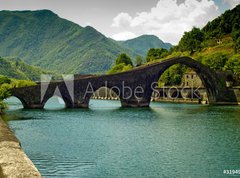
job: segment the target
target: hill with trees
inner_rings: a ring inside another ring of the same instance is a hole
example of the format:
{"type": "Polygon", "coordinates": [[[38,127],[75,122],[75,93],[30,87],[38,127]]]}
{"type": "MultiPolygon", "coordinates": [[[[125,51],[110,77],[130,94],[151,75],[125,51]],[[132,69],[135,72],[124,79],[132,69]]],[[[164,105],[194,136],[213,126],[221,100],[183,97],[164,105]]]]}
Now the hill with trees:
{"type": "Polygon", "coordinates": [[[163,48],[170,49],[171,44],[162,42],[158,37],[151,35],[144,35],[134,39],[120,42],[118,42],[106,37],[102,34],[90,26],[82,27],[77,24],[61,18],[56,14],[49,10],[38,10],[36,11],[0,11],[0,56],[6,57],[11,56],[22,59],[26,64],[38,66],[44,69],[60,73],[75,73],[79,74],[94,73],[104,73],[110,69],[118,55],[122,53],[127,53],[131,58],[135,58],[138,56],[144,57],[150,48],[163,48]]]}
{"type": "Polygon", "coordinates": [[[135,52],[137,54],[143,57],[146,56],[147,52],[152,48],[161,48],[169,50],[172,46],[170,43],[166,43],[164,42],[156,36],[152,35],[143,35],[136,38],[124,41],[120,41],[119,44],[126,48],[128,48],[135,52]]]}
{"type": "Polygon", "coordinates": [[[40,75],[43,74],[51,74],[55,75],[54,73],[46,70],[41,69],[41,68],[29,65],[23,62],[21,59],[17,58],[4,58],[0,57],[0,75],[5,76],[11,78],[28,80],[39,81],[40,79],[40,75]]]}
{"type": "Polygon", "coordinates": [[[107,38],[90,26],[84,28],[74,23],[59,17],[49,10],[40,10],[36,11],[0,11],[0,56],[6,57],[7,56],[13,56],[21,59],[28,64],[38,66],[42,68],[60,73],[100,73],[108,70],[114,62],[115,58],[121,53],[125,52],[132,56],[137,56],[134,52],[121,46],[114,41],[107,38]]]}
{"type": "MultiPolygon", "coordinates": [[[[17,61],[20,57],[19,63],[23,62],[31,65],[35,65],[45,69],[56,71],[60,73],[102,73],[108,71],[112,66],[116,69],[111,72],[128,70],[135,66],[139,66],[147,62],[152,62],[178,56],[189,56],[216,70],[225,71],[230,71],[237,75],[240,74],[239,64],[240,48],[240,32],[239,27],[240,15],[240,4],[233,9],[226,12],[214,20],[208,23],[204,28],[200,29],[195,27],[190,31],[185,33],[177,46],[170,49],[170,51],[164,50],[168,46],[162,47],[157,46],[162,45],[161,40],[154,36],[148,35],[141,36],[141,37],[123,42],[117,42],[104,36],[93,28],[88,26],[84,28],[76,24],[61,18],[49,10],[29,11],[0,11],[0,56],[14,56],[17,61]],[[122,53],[128,54],[134,64],[125,66],[120,66],[123,64],[115,64],[114,60],[122,53]],[[142,51],[152,47],[147,53],[144,60],[142,51]]],[[[164,73],[162,83],[170,85],[175,84],[179,84],[181,76],[187,68],[175,65],[164,73]],[[176,78],[171,80],[168,78],[176,78]]],[[[19,69],[13,69],[9,67],[10,77],[23,75],[18,73],[19,69]]],[[[7,75],[6,67],[2,67],[2,74],[7,75]]],[[[5,66],[10,66],[8,62],[4,61],[5,66]]],[[[17,65],[16,61],[12,66],[17,65]]]]}

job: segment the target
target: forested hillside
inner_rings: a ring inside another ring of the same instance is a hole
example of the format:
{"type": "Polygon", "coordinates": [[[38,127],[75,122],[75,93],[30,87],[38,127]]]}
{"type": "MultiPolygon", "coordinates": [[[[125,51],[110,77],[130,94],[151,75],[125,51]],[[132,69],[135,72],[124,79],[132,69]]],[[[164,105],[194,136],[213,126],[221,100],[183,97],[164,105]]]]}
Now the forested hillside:
{"type": "Polygon", "coordinates": [[[172,46],[170,43],[166,43],[164,42],[156,36],[152,35],[143,35],[136,38],[124,41],[119,42],[119,44],[126,48],[128,48],[132,50],[137,54],[138,54],[143,57],[146,56],[147,53],[149,49],[154,48],[161,48],[169,50],[172,46]]]}
{"type": "Polygon", "coordinates": [[[52,72],[36,67],[25,64],[21,59],[15,58],[4,58],[0,57],[0,75],[9,77],[10,78],[22,79],[29,80],[34,80],[32,81],[40,80],[40,75],[43,74],[53,74],[52,72]]]}
{"type": "Polygon", "coordinates": [[[90,26],[84,28],[67,20],[61,18],[49,10],[41,10],[37,11],[0,11],[0,56],[6,57],[7,56],[13,56],[21,59],[28,64],[38,66],[44,69],[48,69],[60,73],[94,73],[103,72],[109,69],[117,55],[122,52],[126,52],[132,56],[137,56],[130,50],[126,49],[119,45],[114,41],[107,38],[90,26]]]}

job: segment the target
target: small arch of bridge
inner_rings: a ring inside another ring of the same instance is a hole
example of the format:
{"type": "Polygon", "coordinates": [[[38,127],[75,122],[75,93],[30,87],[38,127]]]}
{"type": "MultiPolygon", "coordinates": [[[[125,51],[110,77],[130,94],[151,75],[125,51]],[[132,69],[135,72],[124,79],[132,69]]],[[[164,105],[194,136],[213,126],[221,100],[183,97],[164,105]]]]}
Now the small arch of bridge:
{"type": "Polygon", "coordinates": [[[57,109],[55,108],[59,109],[63,107],[64,108],[68,107],[67,106],[67,104],[62,97],[62,96],[57,95],[53,95],[53,96],[48,98],[43,104],[43,108],[46,109],[57,109]],[[56,106],[56,108],[54,107],[50,107],[52,106],[48,107],[50,106],[48,105],[52,103],[50,102],[54,100],[59,102],[57,103],[60,104],[56,106]]]}

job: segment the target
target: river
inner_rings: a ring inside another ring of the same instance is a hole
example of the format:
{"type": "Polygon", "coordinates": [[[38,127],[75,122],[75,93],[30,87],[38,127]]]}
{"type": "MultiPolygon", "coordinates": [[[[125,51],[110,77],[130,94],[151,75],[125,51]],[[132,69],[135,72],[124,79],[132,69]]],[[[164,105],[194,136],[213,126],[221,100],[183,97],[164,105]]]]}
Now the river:
{"type": "Polygon", "coordinates": [[[43,177],[149,177],[223,177],[227,175],[222,172],[225,170],[240,170],[240,106],[217,106],[163,103],[152,103],[150,108],[120,108],[120,101],[91,100],[90,109],[63,109],[56,99],[53,99],[47,103],[46,109],[42,110],[26,110],[20,109],[21,105],[14,99],[9,99],[10,107],[6,117],[10,119],[9,125],[21,142],[23,149],[39,170],[43,177]]]}

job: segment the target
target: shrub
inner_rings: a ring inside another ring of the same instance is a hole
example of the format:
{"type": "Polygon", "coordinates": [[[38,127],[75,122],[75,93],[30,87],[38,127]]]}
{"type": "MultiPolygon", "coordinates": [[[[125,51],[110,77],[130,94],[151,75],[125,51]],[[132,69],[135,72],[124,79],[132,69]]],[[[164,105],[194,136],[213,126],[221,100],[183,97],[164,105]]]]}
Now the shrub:
{"type": "Polygon", "coordinates": [[[240,75],[240,58],[236,56],[233,56],[233,57],[229,59],[226,63],[224,67],[224,69],[230,71],[235,74],[238,75],[240,75]]]}
{"type": "Polygon", "coordinates": [[[224,54],[220,52],[218,53],[216,53],[202,58],[201,61],[203,64],[215,70],[219,70],[223,71],[224,69],[224,67],[226,63],[228,60],[228,59],[227,55],[224,54]]]}

